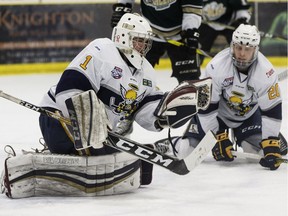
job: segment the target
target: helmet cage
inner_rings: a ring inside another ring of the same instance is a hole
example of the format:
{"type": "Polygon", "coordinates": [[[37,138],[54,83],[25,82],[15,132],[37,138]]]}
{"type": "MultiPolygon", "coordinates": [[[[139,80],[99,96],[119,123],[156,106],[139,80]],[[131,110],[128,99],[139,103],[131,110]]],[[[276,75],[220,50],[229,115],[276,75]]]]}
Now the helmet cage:
{"type": "Polygon", "coordinates": [[[246,69],[257,59],[259,47],[260,39],[260,34],[256,26],[246,25],[242,24],[233,32],[232,39],[230,46],[230,52],[232,57],[233,63],[237,68],[242,69],[246,69]],[[255,47],[254,53],[252,59],[247,61],[239,60],[238,61],[235,57],[234,50],[235,45],[243,46],[248,47],[255,47]]]}
{"type": "Polygon", "coordinates": [[[130,48],[134,49],[136,51],[142,56],[146,56],[146,55],[151,48],[152,47],[152,43],[151,34],[146,34],[134,32],[129,32],[129,37],[130,35],[129,42],[130,42],[129,44],[130,48]]]}

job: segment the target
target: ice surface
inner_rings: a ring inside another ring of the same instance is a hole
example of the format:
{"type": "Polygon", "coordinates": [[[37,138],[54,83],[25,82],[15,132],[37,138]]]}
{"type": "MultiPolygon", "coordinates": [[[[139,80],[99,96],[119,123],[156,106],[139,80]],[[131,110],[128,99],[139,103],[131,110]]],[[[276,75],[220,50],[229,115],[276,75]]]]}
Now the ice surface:
{"type": "MultiPolygon", "coordinates": [[[[210,154],[206,160],[188,175],[180,176],[158,167],[154,167],[154,175],[152,184],[141,188],[133,193],[123,195],[89,198],[77,197],[73,198],[57,197],[37,197],[13,200],[0,193],[0,216],[61,216],[65,215],[74,216],[96,215],[101,216],[175,216],[229,216],[288,216],[287,165],[282,165],[277,171],[268,171],[256,163],[249,163],[242,159],[237,159],[230,163],[220,162],[215,162],[210,154]]],[[[0,98],[0,170],[2,170],[6,155],[3,149],[6,144],[13,146],[17,154],[21,154],[21,149],[29,150],[33,148],[39,148],[38,140],[41,136],[38,126],[38,113],[32,111],[4,99],[0,98]]],[[[36,75],[6,76],[0,76],[0,90],[26,101],[37,105],[50,86],[58,81],[60,74],[34,74],[36,75]]],[[[160,133],[147,132],[136,125],[131,138],[142,143],[152,142],[167,136],[167,130],[160,133]]],[[[160,88],[164,90],[171,90],[177,83],[175,79],[170,77],[170,71],[158,71],[156,75],[160,88]]],[[[281,82],[282,94],[284,98],[283,107],[283,117],[282,132],[287,138],[287,80],[281,82]]],[[[173,130],[171,135],[180,135],[182,130],[173,130]]],[[[277,71],[283,71],[285,68],[278,68],[277,71]]]]}

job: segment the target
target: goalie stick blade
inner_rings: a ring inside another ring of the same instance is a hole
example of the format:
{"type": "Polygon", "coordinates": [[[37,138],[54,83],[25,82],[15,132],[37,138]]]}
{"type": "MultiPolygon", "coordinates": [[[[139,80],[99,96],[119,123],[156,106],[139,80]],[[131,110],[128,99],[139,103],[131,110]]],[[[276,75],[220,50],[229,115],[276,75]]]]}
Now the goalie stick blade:
{"type": "Polygon", "coordinates": [[[217,142],[217,140],[214,135],[211,131],[208,131],[205,136],[197,146],[192,152],[190,155],[185,158],[184,159],[186,165],[188,170],[190,171],[194,169],[197,166],[205,159],[209,152],[210,152],[217,142]]]}
{"type": "Polygon", "coordinates": [[[108,141],[107,145],[117,149],[133,155],[141,159],[150,163],[155,164],[169,170],[174,173],[181,175],[185,175],[187,174],[204,160],[206,156],[210,151],[216,143],[216,140],[212,132],[208,132],[195,149],[189,156],[184,159],[179,160],[179,159],[172,157],[168,155],[162,154],[157,151],[146,146],[111,132],[109,132],[108,141]]]}

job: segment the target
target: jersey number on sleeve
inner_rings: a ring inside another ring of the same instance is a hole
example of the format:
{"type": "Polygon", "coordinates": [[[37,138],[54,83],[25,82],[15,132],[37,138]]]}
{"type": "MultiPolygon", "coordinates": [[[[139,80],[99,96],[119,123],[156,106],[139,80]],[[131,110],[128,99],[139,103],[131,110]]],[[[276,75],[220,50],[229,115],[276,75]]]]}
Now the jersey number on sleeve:
{"type": "Polygon", "coordinates": [[[87,57],[86,55],[86,59],[83,64],[82,62],[80,65],[80,67],[85,70],[87,69],[87,65],[92,58],[92,56],[88,55],[87,57]]]}
{"type": "Polygon", "coordinates": [[[273,85],[269,90],[268,93],[269,100],[272,100],[280,96],[279,90],[279,86],[277,82],[274,87],[273,85]]]}

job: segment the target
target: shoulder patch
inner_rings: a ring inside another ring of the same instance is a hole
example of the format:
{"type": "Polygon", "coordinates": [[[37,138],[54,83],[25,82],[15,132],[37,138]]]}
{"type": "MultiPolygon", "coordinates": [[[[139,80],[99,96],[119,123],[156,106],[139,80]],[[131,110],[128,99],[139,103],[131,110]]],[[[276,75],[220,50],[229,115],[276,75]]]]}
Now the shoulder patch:
{"type": "Polygon", "coordinates": [[[152,81],[151,80],[143,79],[143,85],[146,86],[152,87],[152,81]]]}
{"type": "Polygon", "coordinates": [[[116,79],[120,79],[122,76],[122,71],[124,71],[120,68],[116,66],[115,66],[113,70],[111,71],[112,77],[116,79]]]}

